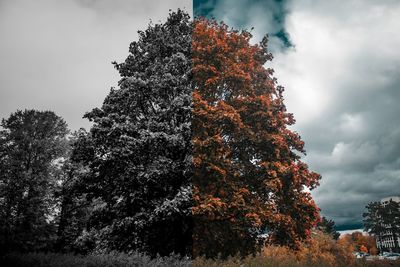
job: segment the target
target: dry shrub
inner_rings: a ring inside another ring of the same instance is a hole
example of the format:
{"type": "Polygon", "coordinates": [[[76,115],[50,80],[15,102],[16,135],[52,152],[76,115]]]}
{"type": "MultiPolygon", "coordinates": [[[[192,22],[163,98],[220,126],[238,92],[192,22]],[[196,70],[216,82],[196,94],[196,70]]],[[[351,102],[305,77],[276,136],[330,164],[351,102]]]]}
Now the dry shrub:
{"type": "Polygon", "coordinates": [[[298,251],[291,250],[290,248],[282,246],[266,246],[261,253],[256,256],[252,256],[242,259],[239,257],[232,257],[225,260],[214,260],[202,258],[196,258],[193,263],[193,266],[198,267],[207,267],[205,266],[215,267],[219,266],[226,267],[236,267],[242,266],[259,267],[312,267],[351,266],[357,266],[358,262],[356,262],[352,254],[353,248],[350,243],[336,241],[330,236],[318,231],[313,233],[312,238],[308,244],[303,244],[298,251]]]}
{"type": "Polygon", "coordinates": [[[349,266],[354,265],[355,261],[354,257],[352,254],[353,248],[351,244],[335,241],[331,236],[319,231],[315,231],[309,244],[303,246],[296,254],[298,260],[302,262],[306,261],[307,263],[316,264],[320,263],[321,265],[332,266],[349,266]]]}

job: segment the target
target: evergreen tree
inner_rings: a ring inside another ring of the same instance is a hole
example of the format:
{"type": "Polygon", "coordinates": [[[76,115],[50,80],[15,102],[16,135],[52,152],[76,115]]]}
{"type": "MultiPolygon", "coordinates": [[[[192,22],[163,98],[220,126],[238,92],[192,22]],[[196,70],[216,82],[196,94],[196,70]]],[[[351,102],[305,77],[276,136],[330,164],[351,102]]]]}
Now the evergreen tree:
{"type": "Polygon", "coordinates": [[[49,248],[55,234],[55,230],[53,220],[56,216],[55,203],[53,195],[57,182],[54,175],[57,168],[56,161],[65,155],[67,128],[66,122],[51,111],[20,110],[10,115],[9,119],[3,119],[1,125],[3,129],[0,134],[0,244],[2,252],[13,250],[31,251],[49,248]]]}
{"type": "Polygon", "coordinates": [[[87,230],[97,249],[113,249],[123,251],[140,250],[152,254],[168,255],[172,252],[183,254],[191,254],[192,227],[191,210],[191,168],[192,164],[191,151],[191,79],[191,39],[192,27],[188,14],[180,10],[171,13],[165,24],[149,25],[147,30],[139,33],[139,41],[131,43],[129,50],[130,54],[123,63],[115,65],[121,76],[118,89],[112,89],[101,108],[95,108],[84,116],[94,123],[88,135],[82,135],[76,145],[75,158],[89,168],[89,173],[84,177],[85,192],[89,199],[97,203],[89,220],[87,230]]]}
{"type": "Polygon", "coordinates": [[[319,219],[319,211],[310,194],[305,188],[312,189],[318,185],[319,175],[309,171],[307,165],[300,161],[300,153],[304,153],[303,142],[298,134],[287,128],[295,122],[292,115],[286,111],[283,96],[283,88],[276,85],[276,80],[272,76],[273,70],[263,66],[273,57],[267,50],[267,38],[258,45],[250,45],[250,32],[229,29],[225,24],[198,18],[194,23],[193,36],[193,102],[193,154],[194,170],[193,183],[194,205],[193,209],[194,223],[193,246],[194,256],[203,255],[214,257],[218,255],[227,256],[239,253],[243,255],[256,252],[261,246],[259,239],[260,234],[266,231],[270,242],[297,248],[302,240],[306,240],[310,237],[311,229],[319,219]]]}
{"type": "Polygon", "coordinates": [[[340,234],[340,233],[336,231],[335,222],[332,220],[325,218],[327,217],[322,217],[320,222],[318,223],[317,228],[323,232],[329,235],[330,235],[336,240],[339,238],[340,234]]]}
{"type": "Polygon", "coordinates": [[[386,236],[390,233],[394,244],[394,250],[400,252],[400,245],[398,241],[398,237],[400,237],[400,203],[395,201],[390,200],[388,203],[374,202],[369,203],[366,207],[367,211],[363,214],[364,220],[364,228],[368,233],[373,234],[379,237],[386,236]]]}

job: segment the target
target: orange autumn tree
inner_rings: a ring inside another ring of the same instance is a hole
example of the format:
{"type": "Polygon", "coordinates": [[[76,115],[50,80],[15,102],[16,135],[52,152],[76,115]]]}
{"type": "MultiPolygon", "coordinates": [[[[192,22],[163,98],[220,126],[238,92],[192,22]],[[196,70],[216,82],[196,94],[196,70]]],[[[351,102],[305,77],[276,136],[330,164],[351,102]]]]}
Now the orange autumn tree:
{"type": "Polygon", "coordinates": [[[307,165],[300,161],[300,154],[304,153],[303,142],[298,134],[288,129],[295,121],[292,115],[286,111],[283,96],[283,87],[277,86],[272,69],[263,66],[273,58],[267,49],[267,37],[258,45],[250,45],[251,34],[246,31],[238,31],[230,29],[223,23],[201,18],[195,20],[192,43],[193,63],[193,161],[194,165],[193,188],[193,206],[192,210],[194,219],[193,246],[193,257],[204,255],[211,258],[220,255],[224,257],[238,253],[245,255],[257,252],[261,246],[260,235],[266,232],[269,242],[294,248],[298,248],[301,242],[309,238],[311,229],[319,219],[319,210],[307,189],[313,190],[317,185],[321,175],[309,171],[307,165]]]}
{"type": "Polygon", "coordinates": [[[376,240],[374,236],[370,235],[365,235],[362,233],[358,231],[357,231],[350,234],[343,235],[340,239],[344,242],[350,243],[356,251],[368,253],[368,252],[373,255],[376,255],[377,253],[376,240]]]}

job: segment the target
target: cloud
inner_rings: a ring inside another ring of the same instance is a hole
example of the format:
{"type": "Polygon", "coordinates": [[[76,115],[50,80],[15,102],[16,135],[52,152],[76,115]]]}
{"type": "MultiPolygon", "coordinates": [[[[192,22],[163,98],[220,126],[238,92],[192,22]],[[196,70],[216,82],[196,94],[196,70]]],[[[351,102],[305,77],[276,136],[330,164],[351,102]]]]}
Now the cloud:
{"type": "Polygon", "coordinates": [[[255,28],[251,31],[254,36],[253,41],[258,43],[268,32],[270,43],[270,47],[273,52],[282,50],[286,47],[290,47],[291,45],[289,37],[284,29],[285,15],[287,12],[287,1],[271,0],[272,1],[256,0],[194,0],[195,15],[201,16],[214,17],[219,21],[223,21],[228,25],[237,29],[243,29],[250,30],[254,27],[255,28]]]}
{"type": "Polygon", "coordinates": [[[294,114],[298,122],[293,128],[300,133],[306,144],[307,155],[305,159],[311,168],[323,175],[321,186],[313,194],[324,215],[333,218],[339,224],[361,223],[364,208],[368,202],[378,200],[383,197],[400,194],[400,145],[400,107],[397,102],[400,97],[400,54],[398,50],[400,43],[398,16],[400,9],[400,3],[396,1],[379,2],[378,1],[344,1],[340,6],[328,1],[293,1],[289,4],[284,26],[290,37],[293,47],[275,54],[273,65],[278,80],[286,89],[285,93],[288,110],[294,114]]]}
{"type": "Polygon", "coordinates": [[[137,40],[137,31],[146,29],[150,19],[155,23],[166,20],[170,9],[184,8],[192,15],[192,2],[188,0],[173,0],[163,1],[151,0],[145,1],[133,0],[118,0],[114,1],[98,0],[82,0],[64,1],[40,0],[36,1],[20,0],[2,0],[0,4],[0,118],[8,117],[10,113],[20,109],[31,108],[52,110],[64,118],[73,130],[91,125],[85,120],[81,119],[84,113],[101,105],[110,88],[117,85],[119,78],[118,74],[111,64],[114,60],[120,62],[126,58],[130,42],[137,40]]]}

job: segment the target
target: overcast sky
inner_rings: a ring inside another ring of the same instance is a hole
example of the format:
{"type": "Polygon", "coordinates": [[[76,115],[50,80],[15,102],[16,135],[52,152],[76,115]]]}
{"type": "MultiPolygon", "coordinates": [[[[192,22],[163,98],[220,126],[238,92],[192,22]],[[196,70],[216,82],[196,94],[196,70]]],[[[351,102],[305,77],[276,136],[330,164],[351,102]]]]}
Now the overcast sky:
{"type": "Polygon", "coordinates": [[[253,32],[255,41],[260,40],[265,33],[269,33],[271,50],[275,56],[272,65],[279,83],[286,88],[285,94],[287,109],[298,119],[294,129],[299,132],[306,144],[307,156],[305,160],[313,170],[322,174],[321,186],[312,193],[323,214],[332,219],[342,228],[360,227],[365,204],[390,195],[400,195],[400,19],[400,1],[346,0],[327,1],[297,0],[293,1],[243,0],[195,0],[195,14],[213,16],[231,26],[250,29],[254,27],[253,32]]]}
{"type": "Polygon", "coordinates": [[[192,14],[192,0],[187,0],[60,0],[0,0],[0,117],[5,118],[18,109],[32,108],[42,110],[52,110],[65,119],[73,131],[83,127],[88,128],[90,123],[82,118],[83,114],[95,107],[99,107],[112,86],[116,86],[119,79],[118,73],[112,66],[111,61],[121,62],[127,57],[129,45],[132,41],[137,40],[137,31],[146,29],[150,19],[154,22],[165,21],[170,9],[175,10],[181,8],[192,14]]]}

